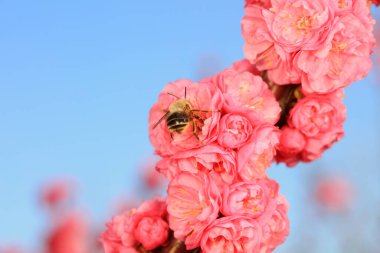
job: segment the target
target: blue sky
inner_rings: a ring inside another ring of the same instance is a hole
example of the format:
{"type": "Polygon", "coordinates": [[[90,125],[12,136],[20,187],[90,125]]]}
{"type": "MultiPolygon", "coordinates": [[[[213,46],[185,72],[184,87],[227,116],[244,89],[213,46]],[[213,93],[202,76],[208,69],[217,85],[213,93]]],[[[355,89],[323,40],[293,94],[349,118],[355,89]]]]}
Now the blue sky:
{"type": "MultiPolygon", "coordinates": [[[[125,1],[121,0],[103,1],[55,1],[41,0],[33,1],[5,0],[0,2],[0,229],[0,246],[12,242],[19,242],[28,247],[34,246],[43,225],[44,217],[37,204],[36,195],[41,184],[49,179],[64,176],[74,176],[81,186],[80,202],[83,207],[90,211],[95,220],[101,221],[108,218],[110,205],[115,197],[128,193],[133,196],[136,185],[137,166],[153,152],[148,139],[147,122],[149,108],[155,101],[159,92],[167,82],[181,78],[197,79],[197,69],[202,59],[211,58],[221,63],[214,70],[219,70],[242,58],[242,41],[240,33],[240,21],[243,14],[242,1],[195,0],[191,1],[125,1]]],[[[292,205],[291,216],[293,230],[288,243],[295,242],[302,227],[299,213],[303,210],[302,202],[305,180],[319,167],[342,171],[358,184],[360,200],[363,205],[379,203],[380,182],[379,169],[379,128],[380,88],[377,77],[373,74],[349,88],[346,95],[348,114],[346,138],[327,153],[323,160],[314,164],[290,170],[280,167],[271,169],[271,175],[278,180],[292,205]]],[[[333,243],[325,249],[333,250],[333,243]]]]}

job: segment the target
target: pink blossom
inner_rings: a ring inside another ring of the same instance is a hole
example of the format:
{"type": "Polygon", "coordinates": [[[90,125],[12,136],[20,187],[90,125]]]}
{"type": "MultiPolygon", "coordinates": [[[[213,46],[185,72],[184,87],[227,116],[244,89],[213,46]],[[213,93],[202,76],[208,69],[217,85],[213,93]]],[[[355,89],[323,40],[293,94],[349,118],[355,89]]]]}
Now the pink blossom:
{"type": "Polygon", "coordinates": [[[41,201],[50,208],[55,208],[60,206],[63,204],[67,203],[73,196],[75,183],[70,180],[66,179],[62,179],[60,180],[55,180],[50,182],[43,187],[41,194],[41,201]]]}
{"type": "Polygon", "coordinates": [[[281,130],[282,134],[280,139],[280,143],[277,147],[277,154],[276,158],[278,162],[284,162],[291,167],[296,165],[300,161],[306,162],[310,162],[320,158],[325,151],[330,148],[333,144],[341,139],[344,135],[344,131],[341,125],[334,127],[327,132],[312,137],[308,137],[302,134],[299,130],[292,128],[285,127],[281,130]]]}
{"type": "Polygon", "coordinates": [[[116,216],[112,218],[112,221],[106,224],[107,228],[103,233],[101,237],[101,242],[103,246],[105,253],[125,253],[129,252],[133,253],[137,253],[137,250],[135,248],[136,241],[131,232],[130,226],[132,222],[131,217],[136,211],[135,209],[131,211],[126,212],[121,215],[116,216]]]}
{"type": "Polygon", "coordinates": [[[225,69],[213,79],[223,93],[225,99],[224,110],[228,113],[240,113],[245,116],[253,122],[257,123],[260,122],[264,122],[274,124],[278,121],[281,109],[274,96],[260,76],[259,76],[247,71],[241,72],[235,69],[239,69],[237,63],[234,67],[225,69]]]}
{"type": "Polygon", "coordinates": [[[220,124],[220,130],[218,138],[218,143],[222,146],[228,148],[238,148],[246,143],[252,134],[253,128],[249,120],[243,116],[238,114],[227,114],[222,117],[220,124]]]}
{"type": "Polygon", "coordinates": [[[273,160],[275,153],[275,149],[279,141],[279,132],[277,128],[273,126],[269,125],[260,125],[255,128],[251,138],[247,144],[240,148],[238,152],[238,169],[240,177],[245,180],[249,180],[259,178],[266,178],[266,170],[270,165],[273,160]]]}
{"type": "Polygon", "coordinates": [[[267,178],[262,179],[258,179],[245,182],[241,182],[225,187],[223,194],[223,204],[221,209],[222,215],[227,216],[240,215],[246,217],[255,218],[264,216],[268,215],[272,215],[273,210],[276,206],[276,198],[278,194],[278,190],[279,186],[276,182],[267,178]]]}
{"type": "Polygon", "coordinates": [[[269,8],[271,7],[271,1],[269,0],[245,0],[245,7],[252,5],[256,5],[261,6],[268,9],[269,8]]]}
{"type": "Polygon", "coordinates": [[[315,188],[315,197],[319,204],[323,207],[330,211],[335,212],[345,211],[348,208],[352,201],[352,196],[353,192],[351,183],[345,178],[341,176],[325,176],[317,181],[315,188]]]}
{"type": "Polygon", "coordinates": [[[256,220],[248,218],[244,216],[231,216],[229,217],[225,217],[215,220],[207,229],[203,234],[201,244],[201,248],[204,253],[224,252],[235,253],[252,253],[259,252],[262,234],[261,227],[256,220]]]}
{"type": "Polygon", "coordinates": [[[101,240],[105,253],[123,252],[138,252],[134,249],[140,244],[147,250],[154,249],[166,241],[168,237],[168,224],[165,225],[167,216],[165,200],[160,197],[156,197],[143,203],[138,209],[134,209],[114,217],[111,222],[107,223],[107,230],[101,235],[101,240]]]}
{"type": "MultiPolygon", "coordinates": [[[[369,57],[372,52],[375,40],[372,33],[372,29],[373,23],[372,19],[363,17],[358,17],[350,13],[340,17],[333,27],[333,36],[331,42],[324,47],[317,50],[305,51],[300,52],[296,59],[297,65],[302,71],[302,88],[305,93],[327,93],[348,85],[353,82],[360,80],[367,75],[372,65],[371,59],[369,57]]],[[[365,5],[364,1],[357,1],[365,5]]]]}
{"type": "Polygon", "coordinates": [[[218,131],[218,127],[220,116],[220,111],[223,105],[223,99],[220,91],[213,83],[194,83],[189,80],[182,79],[175,82],[169,83],[160,94],[158,101],[150,110],[149,121],[149,133],[151,142],[153,145],[157,154],[162,156],[167,155],[171,155],[181,151],[203,146],[216,140],[218,131]],[[190,121],[182,132],[169,131],[166,121],[166,117],[172,112],[181,111],[178,107],[178,103],[188,105],[196,117],[190,121]],[[155,126],[161,119],[163,119],[156,127],[155,126]],[[186,100],[185,97],[185,90],[186,92],[186,100]]]}
{"type": "Polygon", "coordinates": [[[152,190],[159,188],[163,185],[164,185],[164,177],[158,173],[156,169],[155,168],[156,161],[157,159],[150,158],[150,159],[144,163],[141,169],[142,173],[142,178],[144,182],[144,185],[147,189],[152,190]]]}
{"type": "Polygon", "coordinates": [[[278,154],[276,158],[278,162],[285,162],[288,166],[292,166],[296,165],[298,161],[310,162],[321,157],[322,153],[343,137],[344,133],[343,126],[346,116],[346,108],[342,102],[343,90],[337,90],[336,92],[323,95],[309,95],[299,100],[295,106],[290,112],[288,119],[288,126],[285,126],[281,131],[280,143],[277,147],[278,154]]]}
{"type": "Polygon", "coordinates": [[[166,242],[168,238],[169,228],[168,223],[161,218],[155,217],[143,217],[135,228],[134,233],[136,240],[140,242],[145,250],[152,250],[156,248],[166,242]]]}
{"type": "Polygon", "coordinates": [[[310,162],[314,160],[318,159],[322,156],[323,152],[330,148],[336,142],[343,138],[344,134],[344,130],[343,130],[342,126],[338,126],[327,133],[318,135],[310,138],[308,138],[307,143],[303,152],[302,153],[302,161],[306,162],[310,162]]]}
{"type": "Polygon", "coordinates": [[[298,163],[300,159],[300,155],[305,148],[307,140],[304,136],[299,130],[285,126],[287,127],[281,128],[281,135],[279,144],[277,147],[277,154],[276,158],[278,162],[283,162],[287,164],[287,166],[292,167],[298,163]]]}
{"type": "Polygon", "coordinates": [[[268,221],[260,221],[260,225],[262,225],[263,231],[262,246],[261,244],[262,252],[268,253],[271,252],[281,244],[284,243],[289,233],[290,225],[289,221],[288,216],[289,205],[285,197],[281,195],[279,195],[276,200],[277,202],[277,206],[271,217],[268,221]]]}
{"type": "Polygon", "coordinates": [[[85,220],[83,216],[75,213],[72,213],[60,220],[49,234],[46,241],[46,253],[65,253],[69,252],[76,253],[87,253],[87,243],[88,235],[87,225],[85,220]]]}
{"type": "Polygon", "coordinates": [[[346,108],[342,102],[343,92],[340,91],[335,93],[321,96],[308,96],[298,101],[294,108],[291,111],[288,120],[289,126],[296,128],[306,136],[313,137],[319,134],[330,132],[332,128],[340,127],[346,118],[346,108]]]}
{"type": "Polygon", "coordinates": [[[204,230],[218,217],[220,202],[220,195],[217,187],[207,174],[202,173],[194,174],[183,172],[171,181],[168,188],[168,194],[167,201],[170,227],[174,232],[175,237],[185,242],[187,249],[192,249],[198,247],[204,230]]]}
{"type": "Polygon", "coordinates": [[[251,63],[255,64],[259,70],[268,70],[268,74],[271,80],[278,84],[299,83],[301,75],[300,71],[293,61],[298,51],[303,50],[316,50],[322,47],[331,40],[330,32],[334,19],[334,8],[328,0],[307,1],[291,0],[281,0],[277,1],[272,1],[272,7],[268,9],[255,5],[251,5],[245,8],[245,15],[242,21],[242,30],[243,36],[246,42],[244,49],[245,56],[251,63]]]}
{"type": "Polygon", "coordinates": [[[170,180],[171,180],[182,172],[188,172],[194,174],[201,172],[208,173],[212,176],[217,183],[223,184],[225,183],[230,184],[234,182],[237,173],[236,156],[235,152],[231,150],[227,150],[215,144],[211,144],[201,148],[178,153],[172,156],[163,158],[162,160],[157,163],[157,170],[166,176],[170,180]]]}

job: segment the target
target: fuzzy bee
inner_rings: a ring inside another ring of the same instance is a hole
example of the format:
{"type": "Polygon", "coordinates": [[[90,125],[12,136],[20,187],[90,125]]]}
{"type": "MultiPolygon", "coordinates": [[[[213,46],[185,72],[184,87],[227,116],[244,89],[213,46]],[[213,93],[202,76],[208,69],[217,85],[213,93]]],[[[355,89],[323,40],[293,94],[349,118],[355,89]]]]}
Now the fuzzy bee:
{"type": "Polygon", "coordinates": [[[167,94],[178,98],[169,106],[168,110],[159,120],[153,127],[154,130],[165,118],[166,120],[166,125],[171,135],[175,133],[181,134],[188,125],[191,124],[193,133],[196,138],[199,139],[198,135],[199,127],[197,123],[199,122],[203,123],[205,117],[202,114],[210,112],[205,110],[193,109],[190,101],[186,97],[186,87],[185,90],[185,95],[183,99],[173,94],[169,93],[167,94]]]}

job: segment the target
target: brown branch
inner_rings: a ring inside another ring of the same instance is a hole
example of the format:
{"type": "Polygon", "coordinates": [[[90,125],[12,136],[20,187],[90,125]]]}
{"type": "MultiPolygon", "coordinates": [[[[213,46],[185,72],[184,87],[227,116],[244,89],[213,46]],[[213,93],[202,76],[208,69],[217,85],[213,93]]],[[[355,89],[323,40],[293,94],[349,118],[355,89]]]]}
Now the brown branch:
{"type": "Polygon", "coordinates": [[[147,251],[141,246],[143,245],[138,245],[136,249],[140,253],[196,253],[200,252],[200,248],[198,248],[191,250],[186,250],[186,246],[185,246],[184,242],[181,241],[175,238],[174,237],[173,232],[171,232],[170,235],[169,240],[163,245],[151,251],[147,251]]]}
{"type": "Polygon", "coordinates": [[[280,118],[276,125],[280,128],[286,125],[289,112],[294,107],[297,102],[297,100],[303,97],[303,95],[300,89],[301,85],[299,84],[295,84],[279,85],[271,81],[268,76],[266,71],[264,71],[261,76],[268,86],[276,98],[279,103],[282,110],[280,118]]]}

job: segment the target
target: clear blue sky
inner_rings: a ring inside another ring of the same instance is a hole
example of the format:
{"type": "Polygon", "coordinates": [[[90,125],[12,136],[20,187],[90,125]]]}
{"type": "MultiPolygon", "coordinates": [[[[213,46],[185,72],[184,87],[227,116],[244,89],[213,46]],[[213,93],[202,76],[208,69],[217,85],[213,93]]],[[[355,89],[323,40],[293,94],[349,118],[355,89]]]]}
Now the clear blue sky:
{"type": "MultiPolygon", "coordinates": [[[[208,56],[215,56],[221,62],[218,70],[241,58],[243,42],[240,33],[240,20],[243,14],[243,1],[212,0],[176,1],[129,1],[122,0],[42,1],[0,0],[0,201],[0,245],[17,241],[28,247],[35,246],[42,228],[44,218],[36,202],[36,195],[41,183],[61,175],[75,177],[81,185],[80,203],[99,221],[106,219],[113,198],[135,189],[136,167],[153,151],[148,139],[147,126],[148,110],[155,101],[158,93],[167,82],[181,78],[198,78],[197,70],[200,60],[208,56]]],[[[365,80],[352,86],[348,91],[346,100],[349,118],[346,124],[346,138],[332,149],[320,163],[286,171],[283,167],[272,169],[271,175],[281,182],[282,190],[291,203],[292,234],[287,244],[294,243],[302,229],[300,216],[305,180],[319,165],[340,170],[356,181],[360,190],[360,201],[366,205],[370,202],[379,202],[380,183],[379,174],[379,126],[380,88],[376,76],[372,74],[365,80]]]]}

